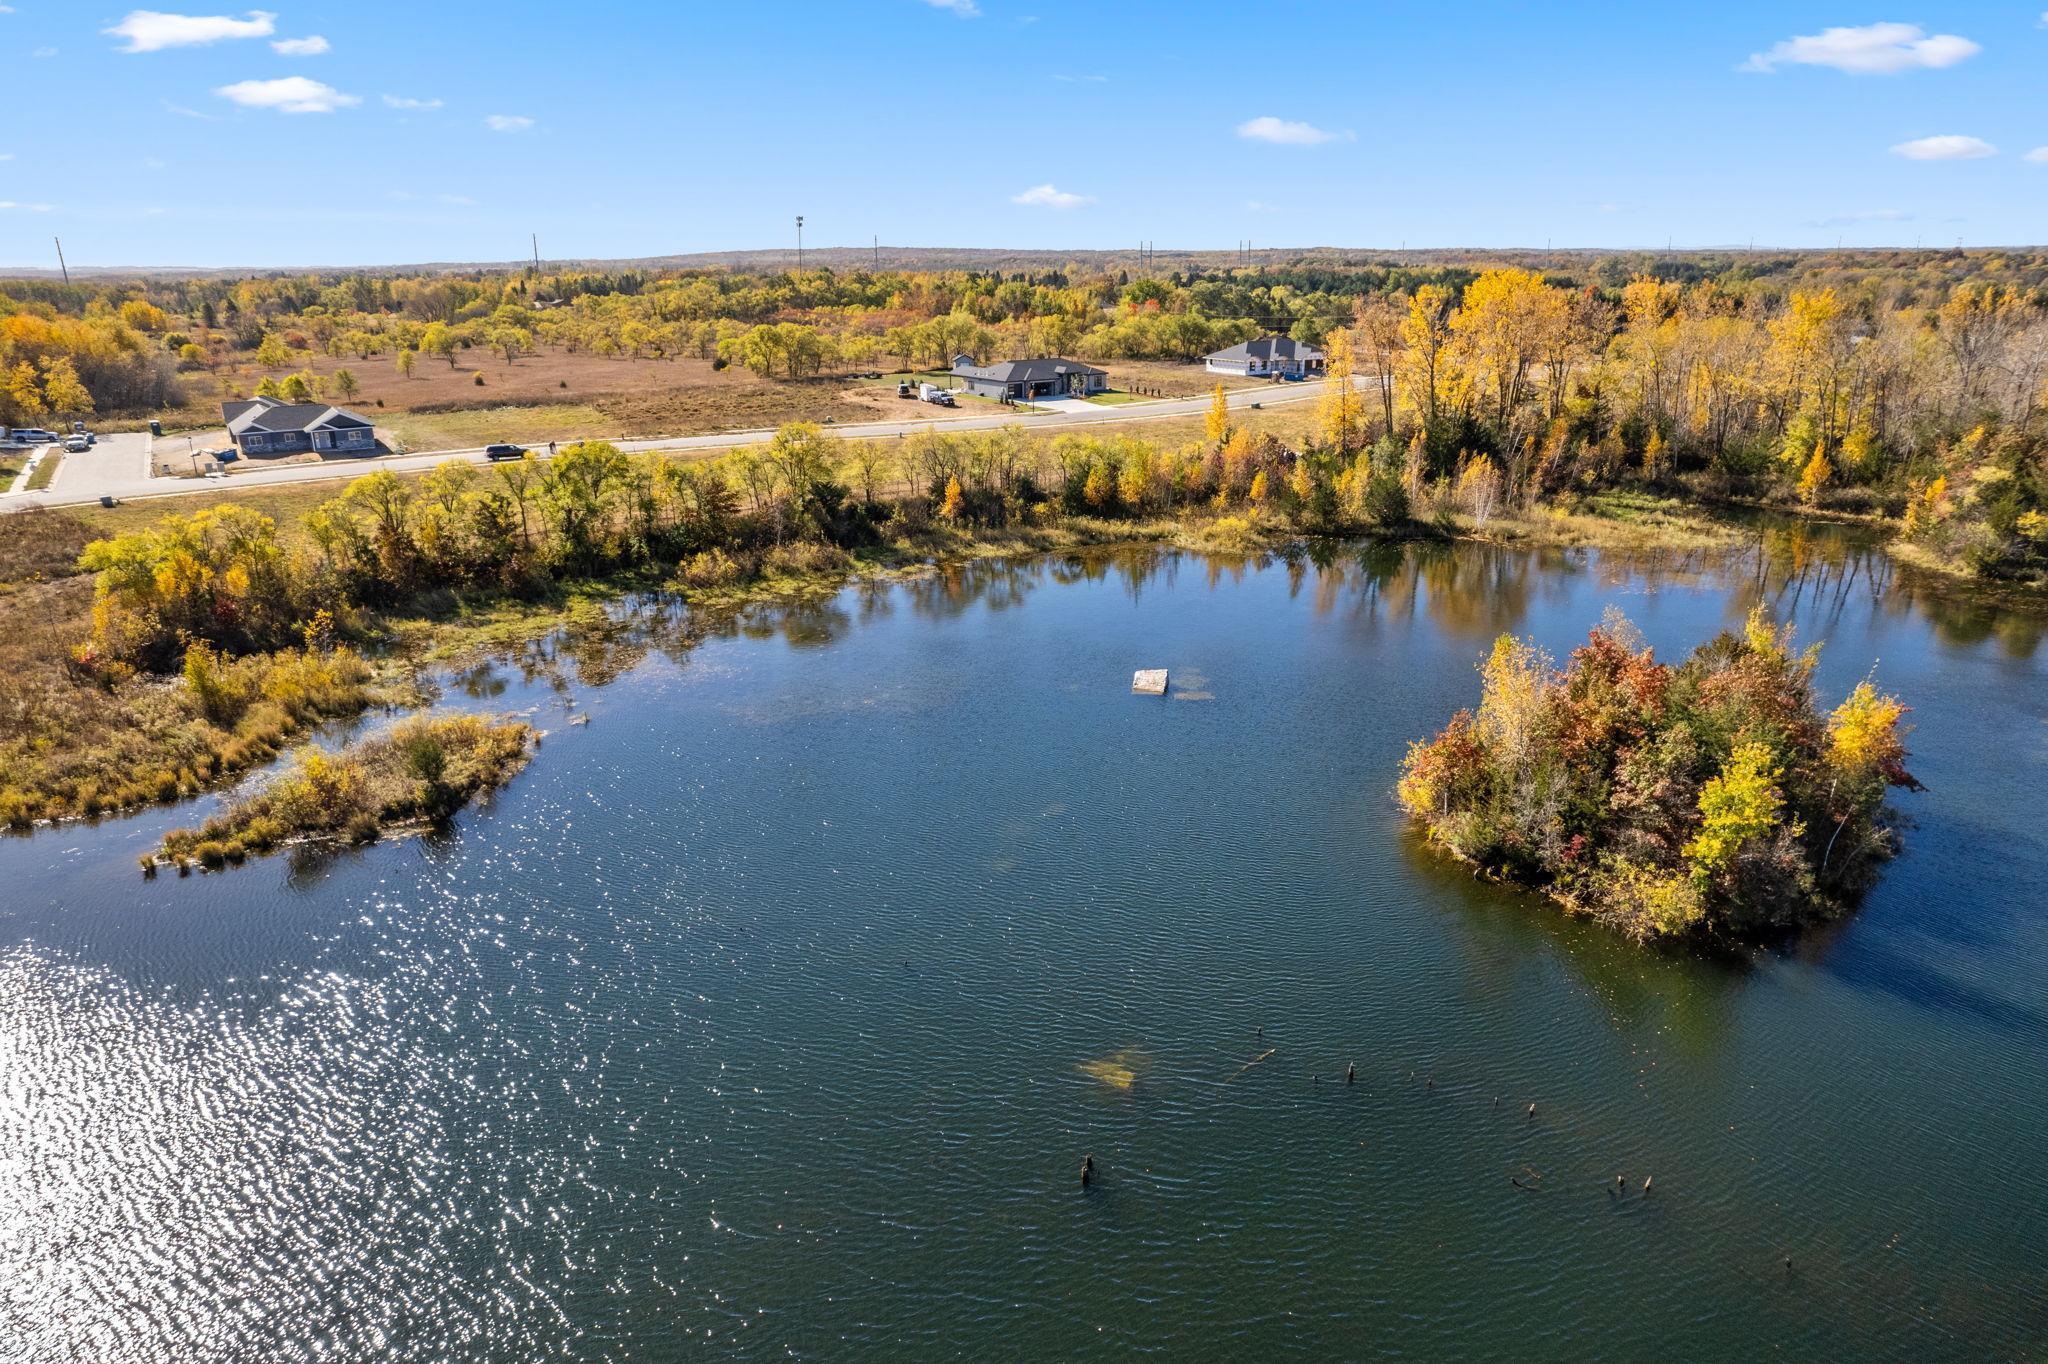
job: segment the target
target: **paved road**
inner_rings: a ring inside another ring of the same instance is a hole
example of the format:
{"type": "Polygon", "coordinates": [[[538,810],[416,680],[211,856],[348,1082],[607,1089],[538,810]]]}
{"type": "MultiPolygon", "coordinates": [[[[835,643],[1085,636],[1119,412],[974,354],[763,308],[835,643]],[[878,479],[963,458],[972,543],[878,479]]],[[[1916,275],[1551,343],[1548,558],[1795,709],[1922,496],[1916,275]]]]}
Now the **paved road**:
{"type": "MultiPolygon", "coordinates": [[[[350,479],[376,468],[419,472],[451,458],[484,463],[481,447],[418,452],[375,459],[346,459],[314,464],[264,466],[237,464],[227,479],[149,478],[150,438],[138,433],[105,434],[88,455],[68,457],[49,490],[33,494],[0,494],[0,512],[89,503],[108,495],[121,500],[175,496],[235,488],[350,479]]],[[[1204,396],[1119,405],[1070,402],[1033,415],[1010,410],[936,420],[925,418],[829,427],[831,434],[852,439],[899,438],[926,430],[986,430],[1015,424],[1032,430],[1081,428],[1198,415],[1206,411],[1212,399],[1204,396]]],[[[706,435],[624,440],[616,442],[625,451],[717,452],[764,442],[773,435],[772,429],[706,435]]],[[[1270,407],[1310,401],[1321,395],[1320,381],[1232,390],[1228,395],[1229,406],[1237,410],[1255,403],[1270,407]]],[[[184,436],[166,436],[159,443],[183,451],[184,436]]]]}

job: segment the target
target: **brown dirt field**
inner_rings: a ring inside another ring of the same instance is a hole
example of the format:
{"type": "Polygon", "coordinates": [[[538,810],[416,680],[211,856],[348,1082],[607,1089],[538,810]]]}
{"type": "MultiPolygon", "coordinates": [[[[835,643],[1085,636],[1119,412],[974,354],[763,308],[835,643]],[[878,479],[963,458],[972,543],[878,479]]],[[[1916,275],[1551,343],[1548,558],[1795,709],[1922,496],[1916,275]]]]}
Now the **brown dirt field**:
{"type": "MultiPolygon", "coordinates": [[[[474,349],[458,353],[455,365],[423,357],[410,380],[398,374],[391,355],[367,359],[312,357],[275,374],[307,369],[324,379],[347,367],[357,376],[361,391],[346,404],[383,424],[401,413],[429,417],[494,409],[532,408],[541,422],[510,433],[510,439],[561,439],[584,435],[681,435],[774,427],[795,420],[869,421],[899,413],[904,404],[891,389],[836,376],[799,380],[762,379],[740,368],[714,369],[709,361],[609,359],[549,349],[524,357],[509,366],[496,356],[474,349]],[[547,422],[544,409],[564,405],[563,422],[547,422]]],[[[216,376],[198,372],[184,377],[189,397],[184,408],[163,417],[167,431],[217,427],[222,379],[233,392],[249,394],[266,372],[246,364],[216,376]]],[[[390,422],[412,446],[438,426],[460,427],[474,423],[390,422]]],[[[959,409],[932,408],[920,415],[938,421],[963,414],[959,409]]]]}

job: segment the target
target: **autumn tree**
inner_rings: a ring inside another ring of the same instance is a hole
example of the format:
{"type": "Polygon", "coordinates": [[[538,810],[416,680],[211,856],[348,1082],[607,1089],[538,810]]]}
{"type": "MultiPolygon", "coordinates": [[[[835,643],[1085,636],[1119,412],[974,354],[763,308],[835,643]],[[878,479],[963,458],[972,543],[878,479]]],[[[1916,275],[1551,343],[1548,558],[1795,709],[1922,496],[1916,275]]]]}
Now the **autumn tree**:
{"type": "Polygon", "coordinates": [[[1205,423],[1205,434],[1208,441],[1220,448],[1228,439],[1230,431],[1230,418],[1225,389],[1219,381],[1214,387],[1205,423]]]}
{"type": "Polygon", "coordinates": [[[1398,388],[1408,409],[1418,415],[1426,424],[1434,425],[1443,413],[1446,355],[1452,341],[1453,294],[1442,285],[1426,284],[1414,291],[1400,329],[1401,363],[1398,372],[1398,388]]]}
{"type": "Polygon", "coordinates": [[[1371,379],[1380,400],[1383,431],[1394,431],[1397,374],[1403,349],[1403,324],[1407,311],[1399,300],[1386,294],[1376,294],[1357,304],[1354,323],[1348,332],[1356,340],[1358,353],[1372,368],[1371,379]]]}
{"type": "Polygon", "coordinates": [[[1349,329],[1340,328],[1331,332],[1326,339],[1325,390],[1319,403],[1318,427],[1321,440],[1340,456],[1347,456],[1363,442],[1362,406],[1354,378],[1355,354],[1349,329]]]}

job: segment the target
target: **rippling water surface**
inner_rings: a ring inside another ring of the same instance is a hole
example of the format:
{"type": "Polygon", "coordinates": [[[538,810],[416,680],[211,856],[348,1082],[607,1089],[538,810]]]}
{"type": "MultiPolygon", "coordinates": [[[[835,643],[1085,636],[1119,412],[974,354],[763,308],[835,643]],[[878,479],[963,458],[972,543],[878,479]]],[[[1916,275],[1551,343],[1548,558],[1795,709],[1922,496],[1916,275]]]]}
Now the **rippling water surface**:
{"type": "Polygon", "coordinates": [[[1848,543],[1777,536],[1731,562],[1642,565],[1577,554],[1393,546],[1242,563],[1154,553],[978,566],[739,618],[695,643],[661,605],[446,681],[449,705],[535,712],[552,735],[526,775],[442,837],[210,876],[139,881],[133,857],[192,807],[0,842],[0,1352],[30,1361],[1191,1356],[2034,1359],[2048,1338],[2048,914],[2047,703],[2039,619],[1931,596],[1848,543]],[[1822,690],[1834,697],[1869,671],[1918,707],[1909,848],[1854,920],[1788,950],[1742,961],[1643,952],[1443,866],[1406,835],[1387,794],[1404,745],[1477,696],[1476,660],[1500,629],[1532,634],[1561,656],[1614,601],[1669,655],[1736,621],[1761,596],[1825,645],[1822,690]],[[1138,666],[1171,667],[1174,696],[1131,697],[1138,666]]]}

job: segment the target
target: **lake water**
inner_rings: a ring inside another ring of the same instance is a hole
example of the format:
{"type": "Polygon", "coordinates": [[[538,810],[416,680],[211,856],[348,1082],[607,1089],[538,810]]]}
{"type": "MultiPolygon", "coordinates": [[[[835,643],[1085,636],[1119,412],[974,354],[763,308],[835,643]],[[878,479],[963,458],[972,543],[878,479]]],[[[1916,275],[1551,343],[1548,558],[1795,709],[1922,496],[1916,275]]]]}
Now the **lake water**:
{"type": "Polygon", "coordinates": [[[0,1350],[21,1360],[1275,1357],[2035,1359],[2048,1339],[2048,820],[2048,703],[2040,618],[1943,600],[1844,538],[1774,534],[1753,554],[1652,566],[1578,553],[1394,545],[1236,563],[1154,552],[975,566],[729,621],[692,640],[659,605],[447,681],[449,705],[534,712],[551,734],[529,770],[445,836],[186,879],[139,880],[134,856],[205,804],[0,842],[0,1350]],[[1830,703],[1869,671],[1917,708],[1908,847],[1854,919],[1787,950],[1738,961],[1639,949],[1443,864],[1405,831],[1389,793],[1404,746],[1477,697],[1476,663],[1497,631],[1531,634],[1560,657],[1616,602],[1667,657],[1737,622],[1760,596],[1826,647],[1819,680],[1830,703]],[[1171,667],[1171,697],[1129,695],[1133,669],[1171,667]]]}

